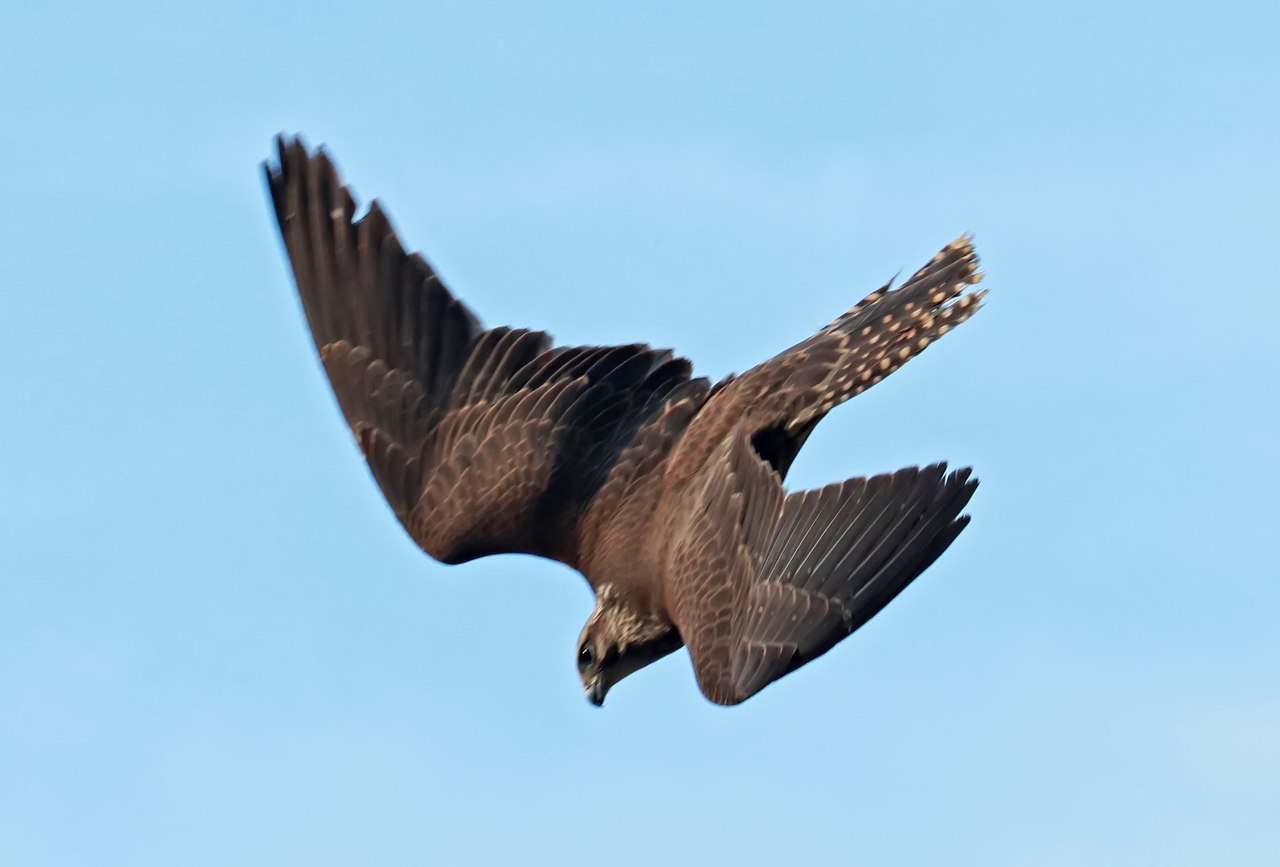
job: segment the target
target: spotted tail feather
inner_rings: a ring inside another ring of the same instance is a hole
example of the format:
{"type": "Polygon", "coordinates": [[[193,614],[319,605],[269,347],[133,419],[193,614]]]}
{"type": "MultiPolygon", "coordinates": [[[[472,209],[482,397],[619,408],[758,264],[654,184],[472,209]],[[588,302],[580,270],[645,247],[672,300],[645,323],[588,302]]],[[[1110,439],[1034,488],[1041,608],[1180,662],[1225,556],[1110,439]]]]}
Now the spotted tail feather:
{"type": "MultiPolygon", "coordinates": [[[[808,377],[813,383],[800,398],[802,403],[786,426],[791,430],[801,429],[837,405],[881,381],[942,336],[972,316],[979,309],[987,290],[965,291],[981,282],[984,275],[978,270],[978,259],[968,235],[961,236],[944,248],[897,289],[892,288],[892,281],[869,295],[809,340],[823,375],[817,380],[811,372],[808,377]]],[[[797,370],[798,385],[807,381],[803,372],[797,370]]]]}

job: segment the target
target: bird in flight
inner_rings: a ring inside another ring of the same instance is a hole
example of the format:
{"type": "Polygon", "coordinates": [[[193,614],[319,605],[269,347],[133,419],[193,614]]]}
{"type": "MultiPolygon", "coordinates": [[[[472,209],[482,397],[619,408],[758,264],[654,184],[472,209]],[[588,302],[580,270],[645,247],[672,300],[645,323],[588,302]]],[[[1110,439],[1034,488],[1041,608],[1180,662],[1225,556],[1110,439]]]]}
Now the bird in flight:
{"type": "Polygon", "coordinates": [[[315,343],[340,407],[379,487],[408,534],[429,556],[451,565],[502,552],[549,557],[582,573],[596,600],[576,647],[576,664],[587,698],[597,706],[622,678],[687,645],[701,692],[715,704],[737,704],[829,649],[867,622],[938,558],[969,522],[963,511],[978,484],[968,468],[949,472],[943,462],[787,493],[782,481],[805,440],[830,409],[879,382],[978,310],[984,293],[969,237],[957,238],[902,284],[878,289],[812,336],[745,372],[714,384],[693,376],[690,361],[645,345],[559,347],[543,332],[504,326],[484,328],[420,253],[408,253],[377,199],[362,213],[325,150],[311,150],[300,138],[277,138],[277,163],[264,165],[278,224],[315,343]]]}

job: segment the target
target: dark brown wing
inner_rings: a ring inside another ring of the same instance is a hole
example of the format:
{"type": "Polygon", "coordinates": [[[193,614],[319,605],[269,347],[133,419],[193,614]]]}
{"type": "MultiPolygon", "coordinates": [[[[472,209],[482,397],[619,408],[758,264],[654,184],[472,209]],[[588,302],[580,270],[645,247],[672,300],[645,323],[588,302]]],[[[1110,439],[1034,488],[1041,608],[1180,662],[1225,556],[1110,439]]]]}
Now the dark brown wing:
{"type": "Polygon", "coordinates": [[[963,292],[982,279],[970,240],[966,235],[953,241],[900,287],[883,286],[813,336],[722,385],[692,424],[671,462],[667,475],[674,482],[683,482],[697,474],[729,431],[741,425],[751,438],[756,451],[783,477],[811,430],[831,408],[881,381],[977,310],[986,291],[963,292]]]}
{"type": "Polygon", "coordinates": [[[729,705],[740,701],[734,686],[734,674],[740,649],[738,637],[753,585],[763,563],[766,546],[776,529],[784,499],[780,478],[752,451],[742,431],[724,439],[707,467],[686,492],[686,505],[675,528],[665,581],[673,619],[690,652],[700,690],[713,702],[729,705]]]}
{"type": "Polygon", "coordinates": [[[780,477],[757,453],[742,430],[726,440],[690,491],[692,516],[676,539],[668,583],[676,623],[690,650],[700,688],[714,703],[735,704],[825,652],[868,621],[936,560],[969,522],[961,513],[976,487],[967,469],[948,474],[942,464],[840,483],[783,497],[780,477]]]}
{"type": "Polygon", "coordinates": [[[582,516],[623,447],[672,394],[689,382],[690,363],[644,346],[553,348],[546,333],[503,327],[484,330],[474,315],[453,296],[421,254],[407,254],[378,201],[357,220],[357,204],[324,151],[309,153],[303,141],[278,139],[278,166],[265,166],[275,211],[311,331],[340,406],[388,502],[411,536],[433,557],[452,564],[492,553],[526,552],[578,565],[582,516]]]}

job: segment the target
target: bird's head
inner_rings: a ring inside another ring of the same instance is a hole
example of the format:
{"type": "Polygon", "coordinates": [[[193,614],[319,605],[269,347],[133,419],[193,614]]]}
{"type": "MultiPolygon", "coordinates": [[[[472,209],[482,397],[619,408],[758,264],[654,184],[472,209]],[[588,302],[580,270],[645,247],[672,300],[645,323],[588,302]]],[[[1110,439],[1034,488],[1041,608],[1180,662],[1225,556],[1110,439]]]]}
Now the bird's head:
{"type": "Polygon", "coordinates": [[[610,592],[608,588],[601,588],[596,600],[596,605],[581,633],[577,648],[577,666],[587,699],[594,705],[600,706],[610,688],[623,678],[678,649],[683,643],[675,627],[661,618],[641,614],[624,599],[610,592]]]}

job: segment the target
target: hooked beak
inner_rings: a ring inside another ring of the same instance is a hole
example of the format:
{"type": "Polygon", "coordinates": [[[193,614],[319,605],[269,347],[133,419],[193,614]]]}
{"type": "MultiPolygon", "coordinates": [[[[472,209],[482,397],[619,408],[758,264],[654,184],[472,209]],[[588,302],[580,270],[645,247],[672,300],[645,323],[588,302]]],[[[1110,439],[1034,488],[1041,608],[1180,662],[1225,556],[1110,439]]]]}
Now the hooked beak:
{"type": "Polygon", "coordinates": [[[598,675],[589,682],[585,689],[586,699],[593,705],[597,707],[602,706],[607,691],[607,687],[604,682],[603,678],[598,675]]]}

